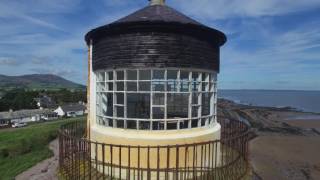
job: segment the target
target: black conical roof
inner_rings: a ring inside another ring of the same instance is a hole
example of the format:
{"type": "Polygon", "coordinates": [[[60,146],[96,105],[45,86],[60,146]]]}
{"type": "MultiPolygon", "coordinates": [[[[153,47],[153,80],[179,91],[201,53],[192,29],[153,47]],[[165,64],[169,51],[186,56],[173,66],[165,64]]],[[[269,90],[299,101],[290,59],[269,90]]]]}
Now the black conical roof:
{"type": "Polygon", "coordinates": [[[135,32],[152,30],[153,31],[167,31],[179,33],[184,33],[188,34],[192,36],[197,36],[201,38],[214,41],[213,43],[218,44],[219,46],[223,45],[226,41],[226,36],[221,32],[215,29],[206,26],[194,20],[172,8],[166,5],[151,5],[137,11],[110,24],[105,25],[92,30],[88,32],[85,39],[89,45],[90,39],[96,40],[104,36],[115,34],[126,33],[135,31],[135,32]]]}
{"type": "Polygon", "coordinates": [[[151,5],[153,6],[148,6],[129,15],[114,22],[114,24],[118,23],[139,22],[166,22],[186,24],[202,25],[202,24],[190,18],[183,14],[168,6],[164,5],[151,5]]]}

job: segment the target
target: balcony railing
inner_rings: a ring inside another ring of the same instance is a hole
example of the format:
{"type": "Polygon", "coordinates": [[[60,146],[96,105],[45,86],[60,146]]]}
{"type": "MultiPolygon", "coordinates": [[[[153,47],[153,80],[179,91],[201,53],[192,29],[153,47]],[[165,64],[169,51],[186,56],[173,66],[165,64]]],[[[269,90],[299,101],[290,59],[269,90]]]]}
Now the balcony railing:
{"type": "Polygon", "coordinates": [[[221,125],[221,139],[213,141],[190,144],[161,146],[137,146],[119,145],[95,142],[88,140],[85,136],[86,126],[85,122],[75,122],[67,124],[61,127],[59,135],[59,148],[60,152],[59,157],[60,172],[65,179],[135,179],[139,180],[148,179],[163,179],[167,180],[171,179],[175,180],[186,179],[224,179],[228,180],[233,179],[240,179],[247,173],[248,167],[248,142],[250,138],[250,132],[249,128],[245,123],[227,118],[219,117],[219,122],[221,125]]]}

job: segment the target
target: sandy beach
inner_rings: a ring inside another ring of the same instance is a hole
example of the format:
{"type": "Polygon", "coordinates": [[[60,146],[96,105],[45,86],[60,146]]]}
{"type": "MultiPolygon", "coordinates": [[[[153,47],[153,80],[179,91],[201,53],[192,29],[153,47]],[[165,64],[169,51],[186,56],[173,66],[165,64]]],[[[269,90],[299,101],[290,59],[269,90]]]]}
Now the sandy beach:
{"type": "Polygon", "coordinates": [[[284,119],[286,120],[277,119],[281,122],[302,130],[314,132],[314,134],[309,134],[297,135],[277,133],[265,133],[261,134],[250,142],[250,159],[252,167],[256,174],[263,180],[275,179],[292,180],[315,180],[320,179],[320,128],[320,119],[311,119],[313,120],[306,119],[296,120],[284,119]]]}
{"type": "Polygon", "coordinates": [[[298,111],[290,108],[261,107],[238,104],[231,101],[220,99],[220,114],[226,116],[240,119],[244,119],[250,123],[257,137],[250,141],[249,150],[249,156],[251,165],[255,180],[320,180],[320,115],[315,113],[310,113],[298,111]]]}

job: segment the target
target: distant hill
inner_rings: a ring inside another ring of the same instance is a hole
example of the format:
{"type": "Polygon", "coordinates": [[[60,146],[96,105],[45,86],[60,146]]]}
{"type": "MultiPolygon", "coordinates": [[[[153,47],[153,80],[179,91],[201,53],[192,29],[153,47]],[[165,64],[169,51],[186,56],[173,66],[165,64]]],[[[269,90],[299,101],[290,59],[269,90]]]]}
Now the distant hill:
{"type": "Polygon", "coordinates": [[[14,76],[10,76],[0,75],[0,90],[8,90],[12,89],[21,88],[33,90],[41,90],[39,89],[52,90],[65,88],[68,89],[85,89],[85,86],[81,85],[65,79],[59,76],[50,74],[29,74],[31,75],[14,76]]]}

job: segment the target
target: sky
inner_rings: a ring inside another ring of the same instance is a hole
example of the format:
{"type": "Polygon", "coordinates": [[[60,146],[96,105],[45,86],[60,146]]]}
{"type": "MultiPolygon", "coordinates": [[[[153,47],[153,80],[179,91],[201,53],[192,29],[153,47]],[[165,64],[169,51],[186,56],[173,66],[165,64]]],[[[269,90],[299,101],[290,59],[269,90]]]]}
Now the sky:
{"type": "MultiPolygon", "coordinates": [[[[222,31],[227,35],[228,41],[221,49],[221,70],[219,76],[219,89],[268,89],[291,90],[320,90],[320,0],[174,0],[167,0],[166,4],[174,8],[196,20],[206,25],[222,31]]],[[[30,0],[26,1],[20,0],[1,0],[0,5],[0,74],[8,75],[39,74],[55,74],[82,84],[86,84],[87,74],[87,48],[83,37],[90,29],[110,23],[148,5],[148,0],[30,0]]]]}

